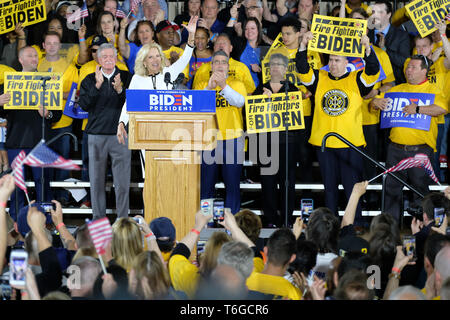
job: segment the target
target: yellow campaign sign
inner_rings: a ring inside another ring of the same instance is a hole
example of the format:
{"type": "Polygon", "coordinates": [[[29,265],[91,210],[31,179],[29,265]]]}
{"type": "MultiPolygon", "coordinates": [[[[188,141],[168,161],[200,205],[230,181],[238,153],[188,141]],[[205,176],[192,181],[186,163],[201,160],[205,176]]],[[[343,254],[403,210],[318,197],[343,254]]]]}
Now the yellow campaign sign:
{"type": "Polygon", "coordinates": [[[36,72],[5,72],[4,77],[4,93],[9,93],[11,96],[10,102],[4,105],[4,109],[37,110],[43,105],[50,110],[62,110],[63,106],[63,83],[62,74],[58,73],[36,72]],[[51,76],[50,80],[46,81],[46,86],[45,93],[42,87],[43,81],[40,79],[47,76],[51,76]]]}
{"type": "Polygon", "coordinates": [[[38,23],[46,20],[47,16],[45,0],[0,0],[0,34],[6,33],[14,30],[16,25],[21,22],[24,27],[26,26],[38,23]]]}
{"type": "Polygon", "coordinates": [[[280,131],[285,131],[287,125],[289,130],[305,129],[304,122],[302,99],[302,93],[298,91],[288,93],[289,100],[287,102],[287,108],[285,93],[272,94],[270,99],[265,95],[247,96],[245,106],[246,113],[247,133],[256,133],[280,131]]]}
{"type": "Polygon", "coordinates": [[[423,0],[417,0],[405,5],[405,7],[411,19],[415,25],[421,36],[424,37],[436,30],[435,23],[445,19],[445,17],[449,14],[450,10],[450,0],[431,0],[427,1],[423,0]]]}
{"type": "Polygon", "coordinates": [[[267,52],[263,60],[262,61],[262,75],[263,83],[267,83],[270,79],[270,75],[269,62],[270,57],[275,50],[276,49],[281,47],[285,47],[283,42],[282,40],[282,36],[281,31],[276,38],[267,52]]]}
{"type": "Polygon", "coordinates": [[[311,28],[313,35],[313,39],[308,42],[308,50],[316,51],[336,55],[356,57],[364,57],[365,48],[361,43],[362,36],[366,33],[367,25],[367,20],[333,17],[318,15],[314,15],[311,28]]]}

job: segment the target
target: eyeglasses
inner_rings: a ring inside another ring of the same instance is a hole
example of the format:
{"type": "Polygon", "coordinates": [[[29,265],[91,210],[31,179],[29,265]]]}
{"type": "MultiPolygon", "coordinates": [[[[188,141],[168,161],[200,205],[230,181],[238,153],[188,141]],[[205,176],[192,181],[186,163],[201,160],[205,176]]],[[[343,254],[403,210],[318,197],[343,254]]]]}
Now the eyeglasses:
{"type": "Polygon", "coordinates": [[[286,65],[282,63],[270,63],[269,66],[278,67],[286,67],[286,65]]]}
{"type": "Polygon", "coordinates": [[[93,53],[96,53],[98,49],[91,49],[92,54],[93,53]]]}
{"type": "Polygon", "coordinates": [[[249,6],[251,7],[246,7],[246,10],[251,11],[252,10],[256,10],[260,8],[261,7],[255,6],[249,6]]]}
{"type": "Polygon", "coordinates": [[[228,62],[227,60],[215,60],[217,61],[212,61],[213,64],[221,65],[225,65],[229,63],[228,62]]]}

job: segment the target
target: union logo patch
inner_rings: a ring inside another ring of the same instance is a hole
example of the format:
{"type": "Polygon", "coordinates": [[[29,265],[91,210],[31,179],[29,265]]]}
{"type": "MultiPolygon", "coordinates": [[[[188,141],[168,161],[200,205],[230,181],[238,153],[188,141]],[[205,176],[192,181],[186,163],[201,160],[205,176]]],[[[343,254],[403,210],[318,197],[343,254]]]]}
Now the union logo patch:
{"type": "Polygon", "coordinates": [[[347,94],[342,91],[337,89],[333,89],[326,92],[322,99],[322,106],[323,110],[327,115],[332,116],[339,116],[346,112],[349,103],[347,94]]]}

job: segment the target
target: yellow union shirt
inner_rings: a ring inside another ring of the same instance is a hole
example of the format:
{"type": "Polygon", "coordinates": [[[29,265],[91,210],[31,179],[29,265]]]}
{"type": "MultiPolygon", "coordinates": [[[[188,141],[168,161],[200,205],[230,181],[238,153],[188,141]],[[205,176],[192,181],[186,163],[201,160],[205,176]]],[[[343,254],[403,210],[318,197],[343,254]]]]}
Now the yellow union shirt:
{"type": "Polygon", "coordinates": [[[297,288],[286,279],[282,277],[265,274],[257,272],[253,272],[247,280],[246,282],[248,289],[266,294],[270,294],[274,295],[279,298],[287,299],[292,300],[302,300],[302,295],[299,289],[297,288]]]}
{"type": "MultiPolygon", "coordinates": [[[[184,53],[184,50],[178,47],[174,46],[173,46],[167,50],[163,51],[164,54],[168,62],[170,63],[171,57],[171,52],[176,52],[180,58],[183,53],[184,53]]],[[[189,64],[188,64],[183,71],[183,75],[184,74],[186,79],[189,78],[189,64]]],[[[173,80],[175,80],[174,78],[173,80]]]]}
{"type": "MultiPolygon", "coordinates": [[[[373,88],[374,90],[378,89],[383,85],[390,82],[394,82],[395,78],[392,67],[389,57],[385,51],[376,46],[371,46],[374,50],[386,76],[386,79],[376,83],[373,88]]],[[[379,116],[380,114],[380,110],[375,110],[369,107],[369,104],[372,99],[364,99],[362,107],[363,117],[363,125],[369,125],[378,124],[380,120],[379,116]]]]}
{"type": "MultiPolygon", "coordinates": [[[[365,146],[366,144],[362,127],[362,107],[363,99],[360,94],[356,79],[358,71],[350,72],[347,77],[336,80],[332,80],[329,76],[327,71],[323,70],[319,70],[318,76],[319,78],[315,95],[315,110],[309,143],[316,146],[321,146],[323,138],[327,133],[334,132],[339,134],[356,146],[365,146]]],[[[333,148],[348,148],[348,146],[336,138],[330,137],[326,143],[326,147],[333,148]]],[[[313,72],[311,68],[308,74],[301,76],[305,83],[311,82],[313,72]]],[[[376,76],[365,76],[372,79],[376,76]]],[[[373,81],[367,80],[366,83],[373,83],[373,81]]]]}
{"type": "MultiPolygon", "coordinates": [[[[247,94],[251,94],[256,90],[255,84],[249,70],[247,66],[241,62],[230,58],[229,61],[229,78],[240,81],[244,84],[247,94]]],[[[197,71],[193,83],[193,88],[200,88],[200,83],[208,83],[211,73],[211,62],[208,62],[201,65],[197,71]]]]}
{"type": "MultiPolygon", "coordinates": [[[[226,99],[219,94],[222,88],[218,87],[216,89],[216,115],[218,124],[219,132],[217,139],[220,140],[226,140],[238,138],[243,135],[243,119],[242,108],[230,105],[226,99]]],[[[234,90],[245,97],[247,94],[243,83],[234,79],[227,78],[226,83],[234,90]]],[[[202,90],[206,88],[209,82],[204,82],[202,83],[196,83],[193,88],[195,90],[202,90]]]]}
{"type": "MultiPolygon", "coordinates": [[[[428,131],[411,128],[395,127],[391,128],[390,135],[390,140],[395,143],[406,145],[415,145],[428,144],[436,153],[436,142],[438,130],[437,126],[438,122],[438,117],[431,117],[430,129],[428,131]]],[[[435,84],[434,84],[433,84],[428,81],[418,85],[412,85],[407,83],[401,84],[390,89],[388,92],[399,92],[422,93],[428,93],[435,94],[434,104],[442,108],[448,112],[448,106],[440,91],[435,84]]],[[[427,107],[422,105],[421,109],[427,107]]],[[[384,97],[384,92],[381,96],[384,97]]]]}

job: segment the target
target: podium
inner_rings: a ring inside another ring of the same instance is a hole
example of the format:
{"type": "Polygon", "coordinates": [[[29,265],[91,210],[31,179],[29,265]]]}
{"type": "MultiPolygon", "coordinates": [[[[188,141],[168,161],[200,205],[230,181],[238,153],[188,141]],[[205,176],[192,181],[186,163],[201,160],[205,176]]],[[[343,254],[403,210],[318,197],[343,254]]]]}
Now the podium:
{"type": "MultiPolygon", "coordinates": [[[[130,149],[145,150],[145,179],[143,193],[145,221],[148,223],[155,218],[163,216],[170,218],[175,226],[177,241],[181,240],[194,226],[196,213],[200,207],[200,191],[201,155],[203,150],[213,150],[216,146],[217,119],[214,112],[145,112],[128,111],[129,117],[129,124],[128,143],[130,149]]],[[[128,90],[127,92],[127,104],[128,106],[128,90]]],[[[215,102],[213,106],[215,112],[215,102]]],[[[127,110],[131,109],[127,106],[127,110]]]]}

